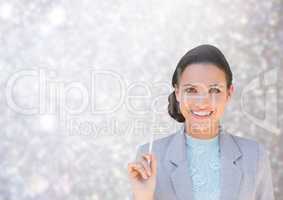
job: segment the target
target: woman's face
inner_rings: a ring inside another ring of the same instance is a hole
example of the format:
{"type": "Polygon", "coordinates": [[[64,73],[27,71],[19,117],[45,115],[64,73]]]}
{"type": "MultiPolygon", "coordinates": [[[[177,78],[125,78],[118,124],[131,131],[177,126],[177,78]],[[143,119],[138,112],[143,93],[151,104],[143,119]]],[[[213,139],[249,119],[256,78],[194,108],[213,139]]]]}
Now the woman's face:
{"type": "Polygon", "coordinates": [[[177,100],[180,106],[180,110],[190,128],[195,131],[207,132],[207,130],[211,130],[212,126],[218,126],[219,121],[223,114],[226,106],[230,98],[233,91],[233,86],[227,89],[227,83],[225,74],[223,71],[213,64],[205,63],[199,63],[195,64],[192,64],[186,67],[181,76],[179,80],[179,85],[175,88],[175,92],[177,100]]]}

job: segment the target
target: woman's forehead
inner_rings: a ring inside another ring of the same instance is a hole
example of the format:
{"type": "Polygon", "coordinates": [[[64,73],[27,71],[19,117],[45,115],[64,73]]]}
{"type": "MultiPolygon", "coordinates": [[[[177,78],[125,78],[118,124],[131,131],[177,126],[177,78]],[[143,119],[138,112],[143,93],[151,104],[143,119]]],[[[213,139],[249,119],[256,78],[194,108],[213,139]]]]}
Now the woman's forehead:
{"type": "Polygon", "coordinates": [[[207,86],[216,85],[221,85],[226,83],[226,77],[224,71],[220,69],[216,65],[212,64],[193,64],[186,67],[186,68],[181,75],[180,80],[181,85],[188,84],[196,85],[203,84],[207,86]]]}

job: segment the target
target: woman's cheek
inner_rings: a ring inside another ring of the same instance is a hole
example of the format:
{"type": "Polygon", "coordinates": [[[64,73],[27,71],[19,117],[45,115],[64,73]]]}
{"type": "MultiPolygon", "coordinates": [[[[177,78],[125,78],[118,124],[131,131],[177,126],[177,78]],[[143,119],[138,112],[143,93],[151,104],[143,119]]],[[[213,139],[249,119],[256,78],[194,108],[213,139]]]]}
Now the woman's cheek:
{"type": "Polygon", "coordinates": [[[220,103],[216,105],[216,116],[218,119],[222,117],[224,113],[225,108],[225,104],[224,106],[223,102],[220,102],[220,103]]]}
{"type": "Polygon", "coordinates": [[[191,106],[190,102],[188,101],[184,101],[183,106],[184,104],[184,107],[188,112],[191,106]]]}
{"type": "Polygon", "coordinates": [[[181,104],[181,109],[180,107],[181,112],[186,119],[190,114],[191,103],[188,101],[183,101],[181,104]]]}

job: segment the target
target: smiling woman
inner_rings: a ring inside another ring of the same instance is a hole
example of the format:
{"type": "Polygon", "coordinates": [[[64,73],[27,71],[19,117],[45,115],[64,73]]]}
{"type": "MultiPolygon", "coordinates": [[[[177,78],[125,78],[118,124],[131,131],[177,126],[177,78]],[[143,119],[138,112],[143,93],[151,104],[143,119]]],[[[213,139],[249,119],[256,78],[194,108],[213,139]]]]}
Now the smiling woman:
{"type": "Polygon", "coordinates": [[[175,95],[180,108],[180,113],[185,119],[188,130],[188,133],[194,134],[195,137],[200,138],[207,139],[215,136],[218,132],[219,125],[219,121],[222,116],[224,112],[225,107],[229,101],[233,91],[233,86],[231,85],[225,84],[225,75],[223,71],[218,68],[215,64],[192,64],[190,67],[186,68],[182,74],[179,83],[176,83],[175,89],[176,87],[175,95]]]}
{"type": "Polygon", "coordinates": [[[169,96],[168,112],[171,117],[183,124],[177,132],[167,137],[154,141],[152,153],[148,153],[149,144],[145,144],[139,148],[135,162],[129,163],[128,168],[129,177],[133,187],[133,192],[135,200],[204,200],[241,200],[245,199],[254,200],[274,200],[270,163],[267,152],[263,146],[255,141],[233,135],[221,129],[220,121],[226,107],[230,100],[234,90],[232,74],[230,67],[225,57],[219,49],[211,45],[201,45],[189,51],[182,57],[177,66],[172,79],[172,85],[175,89],[169,96]]]}
{"type": "Polygon", "coordinates": [[[209,138],[213,137],[218,133],[219,121],[224,112],[224,108],[229,101],[234,89],[232,83],[232,73],[229,65],[223,54],[215,47],[208,45],[202,45],[190,51],[184,55],[178,64],[173,76],[172,85],[176,90],[169,96],[169,108],[168,108],[170,116],[177,120],[178,122],[182,122],[186,121],[187,132],[198,138],[209,138]]]}

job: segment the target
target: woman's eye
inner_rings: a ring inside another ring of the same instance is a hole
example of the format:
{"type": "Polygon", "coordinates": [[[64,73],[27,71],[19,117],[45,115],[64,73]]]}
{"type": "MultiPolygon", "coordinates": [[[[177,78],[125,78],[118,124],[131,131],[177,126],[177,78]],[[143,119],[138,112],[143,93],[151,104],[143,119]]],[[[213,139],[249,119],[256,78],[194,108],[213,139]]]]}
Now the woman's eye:
{"type": "Polygon", "coordinates": [[[209,93],[220,93],[222,91],[220,89],[216,88],[211,88],[209,91],[209,93]]]}
{"type": "Polygon", "coordinates": [[[197,93],[197,90],[194,88],[188,88],[184,91],[187,93],[197,93]]]}

